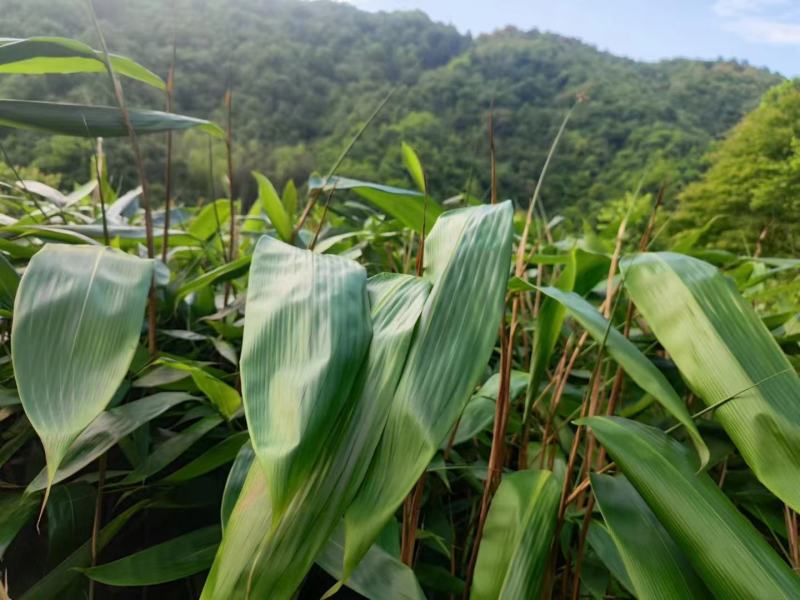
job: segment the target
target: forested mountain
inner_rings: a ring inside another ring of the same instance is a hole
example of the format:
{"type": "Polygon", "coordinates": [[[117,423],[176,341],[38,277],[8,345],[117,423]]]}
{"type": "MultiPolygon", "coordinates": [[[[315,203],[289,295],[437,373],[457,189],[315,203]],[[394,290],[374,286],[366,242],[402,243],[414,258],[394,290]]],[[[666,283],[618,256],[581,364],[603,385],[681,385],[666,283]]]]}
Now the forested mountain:
{"type": "MultiPolygon", "coordinates": [[[[112,52],[128,55],[165,77],[169,65],[174,34],[177,49],[175,110],[224,122],[223,94],[232,88],[237,189],[250,198],[255,192],[249,170],[262,170],[280,184],[291,177],[301,184],[312,170],[326,171],[361,124],[392,87],[397,92],[342,165],[340,174],[407,186],[399,155],[399,142],[404,139],[416,148],[426,167],[433,194],[441,199],[463,191],[468,182],[473,195],[485,195],[488,181],[487,113],[493,103],[500,194],[525,204],[561,120],[579,93],[587,98],[576,109],[543,190],[544,205],[550,210],[585,209],[594,203],[618,197],[642,181],[646,190],[667,181],[673,194],[698,175],[708,144],[735,124],[781,76],[734,62],[670,61],[643,63],[610,55],[574,39],[535,31],[523,32],[511,28],[474,38],[432,21],[421,12],[369,14],[341,2],[284,0],[95,0],[95,5],[112,52]]],[[[1,36],[63,35],[98,44],[83,0],[3,0],[1,36]]],[[[13,162],[62,175],[64,186],[87,177],[91,142],[2,130],[3,143],[13,162]]],[[[1,75],[0,97],[113,104],[104,77],[87,75],[32,77],[1,75]]],[[[208,150],[205,135],[183,134],[176,150],[176,187],[182,203],[208,193],[208,150]]],[[[125,142],[108,145],[113,172],[129,187],[135,178],[125,142]]],[[[162,108],[165,100],[150,88],[126,82],[126,92],[131,106],[162,108]]],[[[163,177],[163,138],[146,140],[145,150],[151,175],[156,187],[163,177]]],[[[213,148],[216,174],[223,173],[222,146],[213,148]]]]}

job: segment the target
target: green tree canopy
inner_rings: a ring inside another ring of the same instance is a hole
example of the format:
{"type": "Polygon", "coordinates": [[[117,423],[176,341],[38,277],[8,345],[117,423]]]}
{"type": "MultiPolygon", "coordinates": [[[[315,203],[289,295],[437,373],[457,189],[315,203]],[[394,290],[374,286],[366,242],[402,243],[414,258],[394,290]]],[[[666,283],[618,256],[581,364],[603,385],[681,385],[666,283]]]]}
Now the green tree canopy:
{"type": "Polygon", "coordinates": [[[702,179],[688,186],[681,197],[676,223],[682,227],[702,225],[715,215],[723,216],[709,230],[709,236],[716,239],[724,246],[737,251],[754,252],[760,236],[763,252],[796,254],[800,246],[800,117],[800,80],[783,82],[769,91],[757,108],[747,115],[707,157],[710,166],[702,179]]]}

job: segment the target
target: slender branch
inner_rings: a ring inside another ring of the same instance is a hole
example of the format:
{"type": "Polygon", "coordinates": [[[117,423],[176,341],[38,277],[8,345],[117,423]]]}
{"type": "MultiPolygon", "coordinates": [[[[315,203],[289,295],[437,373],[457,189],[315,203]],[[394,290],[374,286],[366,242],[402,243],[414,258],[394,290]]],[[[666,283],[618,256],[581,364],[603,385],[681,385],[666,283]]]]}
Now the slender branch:
{"type": "MultiPolygon", "coordinates": [[[[121,115],[128,132],[134,154],[135,161],[142,188],[142,204],[144,209],[147,255],[151,260],[154,256],[154,247],[153,224],[148,181],[147,180],[138,139],[127,109],[121,84],[114,70],[110,60],[110,55],[105,38],[97,20],[92,0],[87,0],[90,16],[99,39],[103,53],[103,58],[121,115]]],[[[157,353],[156,337],[157,321],[157,311],[155,289],[155,280],[153,276],[148,296],[148,347],[151,358],[157,353]]]]}

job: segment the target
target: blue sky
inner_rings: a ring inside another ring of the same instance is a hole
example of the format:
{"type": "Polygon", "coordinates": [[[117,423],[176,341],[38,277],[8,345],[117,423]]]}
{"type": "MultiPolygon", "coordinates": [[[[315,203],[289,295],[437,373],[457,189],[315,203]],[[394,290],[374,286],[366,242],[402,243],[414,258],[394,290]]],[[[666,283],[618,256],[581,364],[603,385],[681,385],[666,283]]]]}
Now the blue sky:
{"type": "Polygon", "coordinates": [[[453,24],[463,32],[470,31],[474,34],[492,31],[510,24],[522,29],[536,28],[579,38],[601,49],[632,58],[650,60],[680,56],[684,57],[714,59],[718,57],[743,59],[756,66],[764,66],[788,76],[800,76],[800,0],[353,0],[345,0],[367,11],[422,9],[435,20],[453,24]]]}

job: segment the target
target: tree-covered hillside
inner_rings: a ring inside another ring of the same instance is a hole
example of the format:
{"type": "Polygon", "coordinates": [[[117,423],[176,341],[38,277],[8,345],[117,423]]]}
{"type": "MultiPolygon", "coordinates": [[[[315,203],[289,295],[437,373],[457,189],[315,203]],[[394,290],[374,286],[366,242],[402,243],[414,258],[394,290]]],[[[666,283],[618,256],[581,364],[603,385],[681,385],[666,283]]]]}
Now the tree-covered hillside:
{"type": "MultiPolygon", "coordinates": [[[[673,193],[698,175],[701,157],[711,141],[733,126],[781,77],[737,63],[678,60],[649,64],[616,57],[575,40],[555,35],[509,29],[476,38],[462,35],[453,28],[432,22],[420,12],[370,14],[341,3],[288,0],[98,0],[95,4],[112,51],[130,56],[165,77],[169,65],[174,34],[177,48],[175,110],[224,121],[223,96],[229,86],[235,92],[233,109],[237,189],[248,198],[256,192],[249,174],[254,167],[281,183],[291,177],[301,183],[313,169],[326,170],[377,103],[395,85],[398,91],[340,168],[341,174],[407,185],[399,160],[399,140],[413,142],[427,168],[433,193],[441,198],[461,192],[469,181],[472,194],[483,196],[488,186],[487,112],[493,101],[500,194],[525,204],[561,118],[580,93],[588,99],[576,109],[542,194],[546,209],[584,208],[621,195],[642,181],[647,189],[667,181],[673,193]]],[[[2,36],[65,35],[97,44],[83,0],[4,0],[2,36]]],[[[62,174],[65,186],[87,177],[90,143],[3,130],[0,134],[13,163],[62,174]]],[[[0,74],[0,97],[113,103],[102,80],[91,76],[50,76],[39,78],[0,74]]],[[[208,151],[204,135],[184,134],[175,153],[178,200],[189,203],[208,192],[208,151]]],[[[128,179],[120,186],[133,185],[135,176],[126,143],[108,145],[113,172],[128,179]]],[[[155,186],[163,178],[163,140],[148,139],[144,148],[155,186]]],[[[150,89],[126,83],[130,105],[160,108],[165,101],[150,89]]],[[[223,174],[221,146],[213,153],[223,174]]]]}
{"type": "Polygon", "coordinates": [[[677,227],[698,227],[709,221],[709,215],[715,215],[714,223],[709,225],[709,234],[724,246],[739,252],[750,253],[774,253],[796,255],[799,247],[798,232],[800,225],[800,81],[785,83],[769,91],[757,109],[748,114],[708,156],[709,168],[702,179],[688,186],[681,197],[680,210],[675,214],[677,227]]]}

